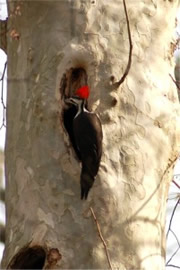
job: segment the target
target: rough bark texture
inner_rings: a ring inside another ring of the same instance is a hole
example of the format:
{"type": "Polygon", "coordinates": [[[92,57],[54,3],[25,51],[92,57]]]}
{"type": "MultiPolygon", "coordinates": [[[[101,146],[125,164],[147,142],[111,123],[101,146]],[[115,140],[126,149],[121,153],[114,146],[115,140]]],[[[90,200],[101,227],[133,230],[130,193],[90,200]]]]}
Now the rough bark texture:
{"type": "Polygon", "coordinates": [[[179,105],[176,87],[168,73],[173,74],[174,67],[171,61],[170,44],[178,1],[154,1],[150,0],[140,1],[127,1],[127,8],[130,22],[133,45],[132,65],[128,76],[119,89],[114,89],[109,80],[112,74],[118,82],[126,66],[128,57],[128,41],[126,20],[121,0],[105,1],[80,0],[66,1],[27,1],[9,3],[10,12],[19,6],[20,12],[10,16],[9,25],[14,31],[8,41],[8,101],[6,155],[6,207],[7,214],[6,245],[2,267],[9,265],[10,261],[22,248],[42,246],[47,253],[46,264],[49,268],[76,269],[101,269],[108,268],[107,259],[103,244],[98,235],[89,207],[93,207],[107,244],[113,266],[122,269],[138,269],[157,270],[164,268],[165,250],[164,225],[167,193],[173,166],[178,154],[180,141],[178,125],[179,117],[179,105]],[[101,165],[95,184],[90,192],[88,200],[84,202],[80,201],[80,167],[63,126],[61,116],[63,105],[59,90],[63,74],[72,67],[82,67],[87,71],[89,85],[91,89],[90,106],[100,117],[103,127],[103,153],[101,165]],[[56,252],[56,259],[52,262],[51,258],[52,250],[56,252]]]}

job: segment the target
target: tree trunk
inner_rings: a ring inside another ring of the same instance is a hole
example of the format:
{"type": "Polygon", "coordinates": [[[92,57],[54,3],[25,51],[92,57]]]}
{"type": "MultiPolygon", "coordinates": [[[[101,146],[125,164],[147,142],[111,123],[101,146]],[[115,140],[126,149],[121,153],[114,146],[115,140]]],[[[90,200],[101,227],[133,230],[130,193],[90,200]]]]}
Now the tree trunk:
{"type": "Polygon", "coordinates": [[[122,1],[80,0],[63,1],[9,1],[9,18],[8,25],[11,34],[8,39],[8,77],[6,157],[6,245],[3,260],[3,268],[42,268],[45,263],[45,268],[76,269],[104,269],[109,267],[106,253],[90,208],[93,209],[109,253],[113,268],[124,269],[137,269],[156,270],[163,269],[165,257],[165,215],[167,194],[174,164],[178,156],[180,137],[178,124],[180,113],[176,87],[169,75],[173,73],[172,53],[170,49],[178,1],[127,1],[127,7],[133,44],[132,61],[130,71],[123,84],[116,88],[113,83],[120,79],[127,65],[129,54],[129,44],[126,19],[122,1]],[[80,175],[81,167],[64,126],[63,114],[65,109],[64,95],[71,95],[78,83],[73,76],[75,69],[84,70],[84,75],[80,79],[88,83],[91,90],[89,101],[89,107],[100,116],[103,130],[103,152],[100,169],[87,201],[80,201],[80,175]]]}

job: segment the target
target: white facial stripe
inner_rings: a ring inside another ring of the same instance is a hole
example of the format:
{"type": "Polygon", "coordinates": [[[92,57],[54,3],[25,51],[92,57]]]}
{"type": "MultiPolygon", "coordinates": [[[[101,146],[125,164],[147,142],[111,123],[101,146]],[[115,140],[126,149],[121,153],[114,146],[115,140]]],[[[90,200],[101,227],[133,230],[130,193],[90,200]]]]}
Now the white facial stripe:
{"type": "Polygon", "coordinates": [[[74,104],[79,106],[82,102],[82,100],[77,98],[72,98],[72,97],[68,100],[74,104]]]}
{"type": "Polygon", "coordinates": [[[89,111],[85,108],[85,100],[81,99],[77,97],[78,98],[74,97],[72,97],[68,99],[69,103],[76,105],[78,108],[77,114],[75,115],[75,119],[82,111],[82,110],[86,113],[92,113],[90,114],[94,113],[89,111]]]}

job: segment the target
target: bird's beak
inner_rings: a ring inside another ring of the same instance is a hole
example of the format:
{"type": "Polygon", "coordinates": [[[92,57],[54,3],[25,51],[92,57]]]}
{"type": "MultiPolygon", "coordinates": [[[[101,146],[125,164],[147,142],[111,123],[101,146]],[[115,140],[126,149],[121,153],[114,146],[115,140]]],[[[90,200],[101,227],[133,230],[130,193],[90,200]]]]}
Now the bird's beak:
{"type": "Polygon", "coordinates": [[[64,99],[65,103],[70,104],[72,104],[71,98],[66,98],[64,99]]]}
{"type": "Polygon", "coordinates": [[[66,98],[65,101],[66,104],[71,104],[76,105],[76,103],[73,98],[66,98]]]}

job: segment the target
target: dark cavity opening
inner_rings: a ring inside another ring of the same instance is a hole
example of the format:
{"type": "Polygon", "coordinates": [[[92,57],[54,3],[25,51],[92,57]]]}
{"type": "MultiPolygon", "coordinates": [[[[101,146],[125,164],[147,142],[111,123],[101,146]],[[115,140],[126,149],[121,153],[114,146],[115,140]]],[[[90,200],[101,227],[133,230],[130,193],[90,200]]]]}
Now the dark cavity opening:
{"type": "Polygon", "coordinates": [[[29,248],[25,248],[18,252],[13,259],[11,264],[10,265],[10,269],[43,269],[44,263],[45,265],[46,254],[45,250],[41,247],[40,246],[36,246],[36,247],[29,248]]]}
{"type": "Polygon", "coordinates": [[[65,72],[63,76],[62,77],[60,84],[60,92],[62,99],[73,96],[76,90],[81,87],[85,85],[87,85],[87,75],[85,69],[81,67],[77,68],[71,68],[65,72]]]}

